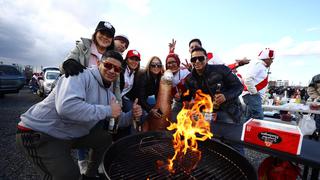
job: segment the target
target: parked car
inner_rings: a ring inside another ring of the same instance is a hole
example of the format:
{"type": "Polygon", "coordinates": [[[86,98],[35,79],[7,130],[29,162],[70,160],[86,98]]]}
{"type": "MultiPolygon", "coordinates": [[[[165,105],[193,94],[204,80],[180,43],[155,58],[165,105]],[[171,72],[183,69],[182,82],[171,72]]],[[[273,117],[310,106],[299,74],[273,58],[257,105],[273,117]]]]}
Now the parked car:
{"type": "Polygon", "coordinates": [[[42,97],[42,96],[46,96],[50,93],[52,89],[52,85],[55,80],[59,77],[60,73],[60,71],[56,70],[46,70],[44,73],[43,78],[38,79],[40,85],[38,94],[42,97]]]}
{"type": "Polygon", "coordinates": [[[20,89],[22,89],[25,83],[25,78],[23,74],[17,70],[15,66],[9,65],[0,65],[0,96],[3,96],[4,94],[13,93],[18,93],[20,89]]]}
{"type": "Polygon", "coordinates": [[[61,70],[57,67],[51,66],[45,66],[47,67],[43,67],[42,70],[43,74],[48,70],[60,71],[61,70]]]}

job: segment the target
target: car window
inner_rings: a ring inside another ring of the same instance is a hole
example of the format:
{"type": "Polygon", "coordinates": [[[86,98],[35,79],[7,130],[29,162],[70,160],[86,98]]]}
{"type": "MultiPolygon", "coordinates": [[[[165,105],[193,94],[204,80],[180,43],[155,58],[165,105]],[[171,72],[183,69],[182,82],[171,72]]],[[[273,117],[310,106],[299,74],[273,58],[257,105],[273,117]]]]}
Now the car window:
{"type": "Polygon", "coordinates": [[[2,74],[9,75],[21,75],[21,74],[15,67],[9,66],[0,66],[0,72],[1,70],[2,74]]]}
{"type": "Polygon", "coordinates": [[[52,70],[59,71],[59,68],[55,67],[45,67],[47,68],[43,68],[42,71],[45,72],[49,70],[52,70]]]}
{"type": "Polygon", "coordinates": [[[54,79],[58,79],[57,78],[59,75],[59,73],[55,72],[47,72],[46,77],[48,79],[52,79],[50,80],[54,79]]]}

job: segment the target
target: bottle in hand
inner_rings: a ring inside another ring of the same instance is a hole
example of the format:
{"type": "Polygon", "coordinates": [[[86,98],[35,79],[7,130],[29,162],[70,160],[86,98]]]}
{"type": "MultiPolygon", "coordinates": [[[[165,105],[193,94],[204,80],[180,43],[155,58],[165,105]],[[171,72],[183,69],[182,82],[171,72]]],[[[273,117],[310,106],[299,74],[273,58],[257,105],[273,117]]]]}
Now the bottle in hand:
{"type": "MultiPolygon", "coordinates": [[[[213,103],[213,111],[215,112],[219,110],[220,106],[216,101],[214,98],[213,103]]],[[[222,93],[221,92],[221,84],[219,83],[218,82],[216,91],[215,95],[222,93]]]]}
{"type": "Polygon", "coordinates": [[[118,133],[117,132],[118,125],[115,118],[111,117],[109,120],[109,124],[108,129],[109,133],[114,134],[118,133]]]}

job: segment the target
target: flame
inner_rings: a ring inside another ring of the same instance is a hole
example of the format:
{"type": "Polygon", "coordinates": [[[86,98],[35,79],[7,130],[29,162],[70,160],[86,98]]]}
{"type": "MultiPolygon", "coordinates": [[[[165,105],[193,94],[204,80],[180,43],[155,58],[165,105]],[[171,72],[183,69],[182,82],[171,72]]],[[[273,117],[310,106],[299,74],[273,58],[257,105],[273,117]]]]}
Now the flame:
{"type": "MultiPolygon", "coordinates": [[[[168,159],[168,163],[167,168],[171,173],[175,173],[176,167],[182,168],[184,171],[189,172],[196,167],[201,158],[201,151],[198,150],[198,145],[197,141],[204,141],[209,138],[211,139],[213,135],[210,131],[210,123],[204,118],[203,112],[207,112],[211,113],[213,106],[211,96],[207,94],[202,93],[199,89],[196,93],[195,99],[188,103],[184,103],[183,107],[177,116],[177,123],[171,123],[169,127],[166,128],[169,130],[175,130],[175,133],[173,135],[173,145],[175,152],[172,158],[168,159]],[[189,158],[191,155],[191,159],[189,158]]],[[[186,93],[189,94],[188,90],[186,93]]]]}

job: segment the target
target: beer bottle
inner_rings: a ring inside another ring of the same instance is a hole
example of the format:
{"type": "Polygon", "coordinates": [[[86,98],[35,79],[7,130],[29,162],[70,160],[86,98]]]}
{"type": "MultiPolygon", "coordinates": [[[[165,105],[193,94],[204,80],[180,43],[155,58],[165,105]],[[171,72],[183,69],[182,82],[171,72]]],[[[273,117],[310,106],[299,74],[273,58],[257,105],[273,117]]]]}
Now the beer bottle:
{"type": "Polygon", "coordinates": [[[109,120],[109,124],[108,129],[109,133],[113,134],[113,132],[115,125],[115,118],[111,117],[109,120]]]}
{"type": "MultiPolygon", "coordinates": [[[[116,134],[118,129],[118,122],[116,118],[112,117],[109,118],[109,122],[108,129],[109,133],[114,134],[116,134]]],[[[118,101],[115,102],[118,103],[118,101]]]]}
{"type": "MultiPolygon", "coordinates": [[[[220,106],[216,101],[214,98],[213,103],[213,111],[215,112],[219,110],[220,106]]],[[[218,82],[215,94],[216,95],[221,93],[221,84],[219,83],[218,82]]]]}

